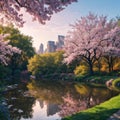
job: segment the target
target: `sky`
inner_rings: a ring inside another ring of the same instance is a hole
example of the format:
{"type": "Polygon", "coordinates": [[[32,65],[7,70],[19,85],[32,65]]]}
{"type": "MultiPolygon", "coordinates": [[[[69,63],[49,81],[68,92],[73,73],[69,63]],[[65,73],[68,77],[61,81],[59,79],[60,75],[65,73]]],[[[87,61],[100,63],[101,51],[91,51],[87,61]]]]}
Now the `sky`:
{"type": "Polygon", "coordinates": [[[57,41],[58,35],[62,35],[66,36],[68,31],[72,29],[71,28],[70,24],[73,24],[73,26],[75,22],[80,19],[81,16],[85,16],[89,14],[89,12],[96,13],[94,14],[108,16],[108,19],[111,19],[117,17],[115,16],[120,16],[120,0],[78,0],[78,2],[73,3],[68,6],[62,11],[58,13],[53,15],[50,21],[47,21],[45,25],[43,25],[39,23],[36,21],[32,22],[31,16],[27,14],[25,14],[24,19],[26,22],[23,28],[20,28],[20,30],[23,34],[28,35],[33,37],[33,47],[35,47],[37,51],[38,50],[41,43],[43,43],[46,48],[47,42],[48,41],[50,40],[57,41]]]}

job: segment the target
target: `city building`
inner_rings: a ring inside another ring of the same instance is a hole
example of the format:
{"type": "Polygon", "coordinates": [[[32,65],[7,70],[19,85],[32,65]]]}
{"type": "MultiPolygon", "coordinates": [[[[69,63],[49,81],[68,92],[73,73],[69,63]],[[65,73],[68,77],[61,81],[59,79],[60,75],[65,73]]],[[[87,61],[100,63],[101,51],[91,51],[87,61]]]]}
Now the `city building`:
{"type": "Polygon", "coordinates": [[[55,43],[55,41],[48,41],[47,43],[47,47],[44,51],[44,46],[41,42],[38,52],[38,54],[49,53],[50,52],[54,52],[58,50],[61,50],[62,49],[64,45],[64,41],[65,37],[62,35],[58,35],[58,39],[55,43]]]}
{"type": "Polygon", "coordinates": [[[54,41],[48,41],[47,44],[47,48],[46,52],[55,52],[56,50],[56,46],[54,41]]]}
{"type": "Polygon", "coordinates": [[[44,46],[41,42],[38,52],[38,54],[43,54],[44,52],[44,46]]]}
{"type": "Polygon", "coordinates": [[[58,41],[56,43],[56,48],[57,50],[62,49],[62,48],[64,44],[64,38],[66,38],[62,35],[58,35],[58,41]]]}

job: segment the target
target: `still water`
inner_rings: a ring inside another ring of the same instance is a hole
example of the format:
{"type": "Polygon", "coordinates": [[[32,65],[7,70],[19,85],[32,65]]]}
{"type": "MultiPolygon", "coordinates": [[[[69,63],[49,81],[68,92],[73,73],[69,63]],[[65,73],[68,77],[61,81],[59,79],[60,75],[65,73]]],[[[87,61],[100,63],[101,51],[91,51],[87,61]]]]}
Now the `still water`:
{"type": "Polygon", "coordinates": [[[45,82],[47,81],[36,83],[38,82],[33,81],[32,82],[26,85],[18,85],[18,87],[12,90],[10,90],[4,94],[6,105],[9,110],[9,112],[11,120],[61,120],[61,118],[75,113],[79,111],[84,110],[91,107],[101,103],[109,99],[117,94],[115,91],[112,91],[102,86],[98,86],[88,85],[78,83],[74,83],[54,82],[45,82]]]}

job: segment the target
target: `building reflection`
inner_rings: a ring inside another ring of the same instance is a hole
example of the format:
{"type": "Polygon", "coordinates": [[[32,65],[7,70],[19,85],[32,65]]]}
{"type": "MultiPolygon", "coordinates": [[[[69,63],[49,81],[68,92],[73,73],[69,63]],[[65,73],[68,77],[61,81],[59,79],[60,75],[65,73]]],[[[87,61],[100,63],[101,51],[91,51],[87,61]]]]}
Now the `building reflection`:
{"type": "Polygon", "coordinates": [[[57,113],[58,111],[59,113],[60,108],[59,110],[58,104],[47,104],[47,116],[53,115],[57,113]]]}
{"type": "Polygon", "coordinates": [[[44,102],[43,101],[39,99],[38,102],[39,100],[39,102],[41,110],[44,106],[44,102]]]}
{"type": "Polygon", "coordinates": [[[46,112],[47,116],[51,116],[55,114],[60,111],[60,109],[58,105],[58,104],[49,103],[41,100],[39,99],[36,100],[40,103],[39,104],[41,109],[43,109],[46,105],[46,112]]]}

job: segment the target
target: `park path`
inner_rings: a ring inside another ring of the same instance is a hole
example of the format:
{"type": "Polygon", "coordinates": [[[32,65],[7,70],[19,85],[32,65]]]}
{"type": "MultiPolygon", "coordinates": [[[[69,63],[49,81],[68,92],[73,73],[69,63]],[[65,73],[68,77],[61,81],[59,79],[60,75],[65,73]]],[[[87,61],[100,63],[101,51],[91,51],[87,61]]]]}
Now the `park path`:
{"type": "Polygon", "coordinates": [[[118,111],[111,116],[109,116],[111,117],[106,120],[120,120],[120,110],[118,111]]]}

